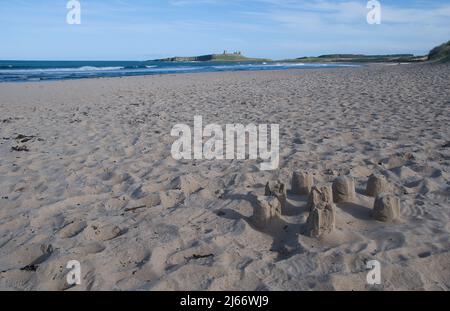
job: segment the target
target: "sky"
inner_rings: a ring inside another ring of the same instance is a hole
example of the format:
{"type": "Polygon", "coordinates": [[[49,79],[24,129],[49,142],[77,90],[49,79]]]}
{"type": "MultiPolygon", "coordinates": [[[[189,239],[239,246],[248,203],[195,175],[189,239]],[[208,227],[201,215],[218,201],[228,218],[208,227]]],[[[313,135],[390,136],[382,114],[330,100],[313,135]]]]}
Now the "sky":
{"type": "Polygon", "coordinates": [[[433,47],[450,40],[450,0],[381,0],[381,25],[371,25],[367,23],[367,0],[144,0],[79,0],[81,7],[81,25],[69,25],[66,21],[68,0],[0,0],[0,59],[7,60],[144,60],[174,56],[190,56],[241,50],[245,56],[281,59],[336,53],[382,54],[409,53],[420,55],[426,54],[433,47]]]}

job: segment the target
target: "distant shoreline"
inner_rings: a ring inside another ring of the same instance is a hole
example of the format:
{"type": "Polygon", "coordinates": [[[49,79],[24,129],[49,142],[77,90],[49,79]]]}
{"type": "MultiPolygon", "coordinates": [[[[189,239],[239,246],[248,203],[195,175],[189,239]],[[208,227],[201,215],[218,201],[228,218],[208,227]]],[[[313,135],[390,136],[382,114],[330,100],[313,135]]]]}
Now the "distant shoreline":
{"type": "Polygon", "coordinates": [[[257,71],[297,69],[326,69],[338,67],[347,67],[360,66],[360,64],[331,64],[315,63],[307,64],[303,63],[281,62],[228,62],[224,61],[204,62],[136,62],[17,62],[0,61],[0,83],[11,82],[76,80],[80,79],[93,78],[123,77],[134,76],[159,75],[189,73],[212,72],[239,71],[257,71]]]}
{"type": "Polygon", "coordinates": [[[416,56],[412,54],[398,54],[376,55],[350,54],[330,54],[313,57],[303,57],[291,59],[276,60],[256,58],[251,58],[238,54],[210,54],[206,55],[185,57],[173,57],[150,60],[152,62],[172,62],[176,63],[185,62],[213,62],[217,61],[224,62],[263,62],[274,63],[279,62],[302,63],[348,63],[389,62],[387,63],[396,62],[423,62],[428,60],[428,56],[416,56]]]}
{"type": "MultiPolygon", "coordinates": [[[[288,73],[301,71],[302,70],[297,68],[283,69],[277,69],[264,70],[229,71],[216,71],[184,72],[161,74],[146,74],[138,75],[116,76],[103,76],[79,78],[72,78],[48,80],[8,81],[0,82],[0,86],[3,85],[28,84],[53,83],[85,81],[109,80],[126,79],[135,79],[158,78],[166,76],[169,77],[175,77],[180,75],[187,76],[194,76],[196,77],[204,75],[209,76],[214,76],[224,74],[239,74],[270,73],[284,72],[288,73]]],[[[389,63],[365,63],[357,64],[354,66],[332,66],[340,64],[329,64],[330,67],[303,68],[304,71],[319,71],[338,70],[342,69],[349,70],[356,70],[371,67],[398,66],[423,66],[432,65],[432,62],[414,63],[389,63]]]]}
{"type": "Polygon", "coordinates": [[[322,56],[313,59],[292,61],[231,61],[172,61],[122,62],[116,61],[112,62],[104,61],[95,62],[83,61],[43,61],[0,61],[0,84],[7,83],[40,82],[87,79],[96,78],[119,78],[135,76],[145,76],[198,73],[268,71],[327,69],[349,67],[358,67],[376,65],[389,65],[446,63],[438,60],[418,59],[414,61],[403,56],[399,58],[390,57],[390,61],[382,61],[374,57],[356,60],[349,57],[326,57],[322,56]]]}
{"type": "Polygon", "coordinates": [[[412,54],[395,54],[375,55],[353,54],[327,54],[314,57],[302,57],[290,59],[276,60],[256,58],[250,58],[243,55],[239,52],[230,53],[214,54],[203,55],[199,56],[181,57],[173,57],[151,60],[157,62],[163,61],[166,62],[179,62],[192,61],[209,62],[213,61],[236,62],[243,62],[247,61],[258,62],[280,62],[303,63],[366,63],[370,62],[375,63],[381,63],[385,62],[389,63],[396,62],[424,62],[428,61],[449,62],[450,60],[450,40],[432,49],[428,55],[417,56],[412,54]]]}

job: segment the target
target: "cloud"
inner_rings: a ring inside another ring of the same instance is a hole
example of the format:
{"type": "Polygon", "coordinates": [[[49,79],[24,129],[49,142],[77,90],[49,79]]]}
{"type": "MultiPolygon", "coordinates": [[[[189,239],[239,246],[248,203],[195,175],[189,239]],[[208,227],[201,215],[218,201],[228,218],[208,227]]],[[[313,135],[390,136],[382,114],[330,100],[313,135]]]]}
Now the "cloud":
{"type": "Polygon", "coordinates": [[[382,25],[368,25],[366,21],[367,10],[365,0],[194,0],[131,0],[96,0],[82,1],[83,24],[76,28],[69,28],[65,23],[65,5],[58,0],[41,0],[44,4],[29,0],[17,2],[0,0],[0,9],[8,14],[0,14],[0,31],[5,45],[10,47],[9,54],[14,55],[21,45],[21,50],[35,53],[42,45],[33,43],[39,39],[46,40],[50,44],[62,42],[75,45],[84,51],[100,51],[107,43],[120,54],[129,54],[130,45],[139,50],[170,56],[174,53],[180,55],[195,53],[199,50],[205,53],[226,48],[241,50],[251,56],[283,58],[322,54],[330,52],[379,53],[391,53],[402,52],[425,53],[433,46],[450,39],[450,3],[446,0],[410,0],[380,0],[382,7],[382,25]],[[119,42],[128,42],[124,46],[119,42]],[[102,42],[95,47],[96,42],[102,42]]]}

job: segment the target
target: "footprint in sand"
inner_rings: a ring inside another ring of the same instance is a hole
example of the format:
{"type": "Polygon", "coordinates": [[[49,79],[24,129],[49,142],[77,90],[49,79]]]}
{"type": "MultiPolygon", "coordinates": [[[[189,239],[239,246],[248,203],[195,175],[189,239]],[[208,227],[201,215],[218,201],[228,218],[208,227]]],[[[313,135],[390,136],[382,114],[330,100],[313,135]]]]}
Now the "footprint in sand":
{"type": "Polygon", "coordinates": [[[105,246],[102,244],[98,242],[94,242],[87,244],[78,246],[71,249],[70,250],[71,253],[83,256],[90,254],[96,254],[101,252],[105,250],[105,246]]]}
{"type": "Polygon", "coordinates": [[[90,225],[85,229],[85,237],[87,240],[100,241],[106,241],[111,240],[123,234],[124,230],[115,225],[109,224],[94,223],[90,225]]]}
{"type": "Polygon", "coordinates": [[[18,247],[16,251],[14,251],[6,256],[6,258],[2,258],[1,262],[5,262],[5,264],[2,264],[2,270],[19,269],[23,271],[36,271],[39,265],[48,259],[52,254],[54,250],[52,245],[47,245],[43,244],[33,243],[34,244],[25,245],[18,247]]]}
{"type": "Polygon", "coordinates": [[[75,220],[62,228],[59,232],[58,235],[62,238],[71,238],[77,235],[83,231],[87,226],[87,222],[79,220],[75,220]]]}

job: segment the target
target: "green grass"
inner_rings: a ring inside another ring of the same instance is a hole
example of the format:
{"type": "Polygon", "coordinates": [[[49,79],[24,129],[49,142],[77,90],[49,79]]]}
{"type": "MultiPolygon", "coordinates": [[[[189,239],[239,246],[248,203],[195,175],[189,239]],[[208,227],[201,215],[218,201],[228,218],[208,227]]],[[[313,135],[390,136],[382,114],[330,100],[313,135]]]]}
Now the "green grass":
{"type": "Polygon", "coordinates": [[[208,55],[197,56],[189,57],[176,57],[154,60],[157,61],[182,62],[185,61],[207,61],[228,62],[243,62],[247,61],[255,62],[259,61],[261,62],[272,61],[268,59],[250,58],[237,54],[210,54],[208,55]]]}
{"type": "MultiPolygon", "coordinates": [[[[316,57],[304,57],[284,60],[280,60],[280,62],[304,63],[343,63],[347,62],[358,63],[399,62],[420,62],[427,61],[450,62],[450,41],[447,42],[431,50],[428,56],[415,56],[411,54],[372,55],[352,54],[333,54],[323,55],[316,57]]],[[[269,59],[253,58],[249,58],[239,54],[208,54],[210,55],[205,55],[189,57],[176,57],[154,60],[157,61],[182,62],[184,61],[227,62],[273,62],[269,59]]]]}
{"type": "Polygon", "coordinates": [[[411,54],[405,54],[383,55],[371,55],[349,54],[331,54],[329,55],[323,55],[316,57],[305,57],[287,60],[285,61],[291,62],[314,63],[322,62],[329,63],[355,62],[363,63],[374,62],[412,62],[423,61],[425,57],[419,56],[415,56],[411,54]]]}
{"type": "Polygon", "coordinates": [[[450,62],[450,41],[447,42],[437,47],[436,47],[431,50],[428,56],[428,59],[432,61],[445,62],[450,62]]]}

